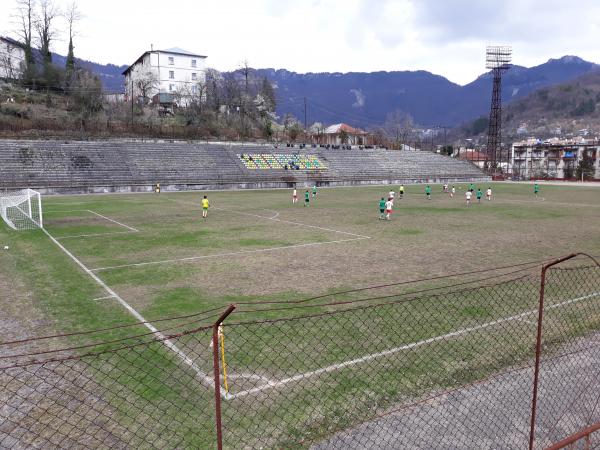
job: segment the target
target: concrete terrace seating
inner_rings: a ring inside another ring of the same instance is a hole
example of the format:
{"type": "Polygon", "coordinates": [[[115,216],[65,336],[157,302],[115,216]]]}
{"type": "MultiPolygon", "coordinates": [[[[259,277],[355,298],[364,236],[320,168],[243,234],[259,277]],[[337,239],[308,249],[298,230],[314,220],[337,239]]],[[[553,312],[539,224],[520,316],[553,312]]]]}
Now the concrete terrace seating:
{"type": "Polygon", "coordinates": [[[7,189],[27,187],[64,192],[107,192],[115,190],[148,190],[158,181],[166,189],[249,187],[288,187],[296,183],[334,185],[400,181],[406,182],[479,180],[488,179],[478,168],[468,162],[421,151],[354,150],[310,148],[310,153],[289,153],[267,145],[242,145],[122,140],[90,141],[29,140],[0,140],[0,188],[7,189]],[[298,170],[284,170],[291,160],[298,166],[298,170]],[[253,160],[241,157],[251,155],[253,160]]]}
{"type": "Polygon", "coordinates": [[[304,170],[323,170],[328,168],[315,155],[303,154],[262,153],[242,153],[237,155],[247,169],[253,170],[258,169],[285,169],[285,165],[290,169],[294,166],[304,170]]]}

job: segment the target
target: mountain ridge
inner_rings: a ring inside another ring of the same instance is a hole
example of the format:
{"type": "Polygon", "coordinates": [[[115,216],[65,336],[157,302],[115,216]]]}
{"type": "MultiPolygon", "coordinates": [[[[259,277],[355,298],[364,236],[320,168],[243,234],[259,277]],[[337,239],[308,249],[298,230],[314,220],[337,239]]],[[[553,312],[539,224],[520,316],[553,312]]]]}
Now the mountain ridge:
{"type": "MultiPolygon", "coordinates": [[[[453,127],[487,114],[492,90],[492,77],[490,72],[483,73],[470,83],[459,85],[440,75],[423,70],[359,72],[315,72],[299,73],[285,69],[264,68],[251,70],[259,77],[266,77],[275,86],[278,100],[277,112],[280,117],[288,113],[300,118],[304,118],[304,96],[307,100],[307,122],[335,123],[346,122],[353,126],[368,128],[382,125],[389,114],[398,111],[413,118],[415,123],[424,127],[441,126],[453,127]]],[[[575,55],[565,55],[558,58],[551,58],[544,63],[532,67],[514,66],[504,74],[502,98],[505,103],[525,97],[532,92],[541,88],[566,82],[600,67],[575,55]]],[[[124,91],[121,73],[127,66],[105,65],[77,58],[79,65],[91,71],[99,76],[106,90],[110,92],[120,92],[124,91]]],[[[55,64],[62,65],[66,57],[54,53],[55,64]]]]}

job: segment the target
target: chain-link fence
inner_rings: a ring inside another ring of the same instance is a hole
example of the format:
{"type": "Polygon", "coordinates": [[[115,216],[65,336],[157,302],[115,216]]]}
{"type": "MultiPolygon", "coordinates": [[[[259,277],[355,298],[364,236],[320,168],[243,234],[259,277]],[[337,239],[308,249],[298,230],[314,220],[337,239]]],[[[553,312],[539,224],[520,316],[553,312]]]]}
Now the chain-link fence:
{"type": "Polygon", "coordinates": [[[311,448],[321,449],[378,448],[544,448],[599,422],[600,384],[600,267],[579,255],[545,270],[540,278],[540,262],[424,280],[417,283],[393,283],[295,301],[244,303],[221,311],[164,320],[162,333],[135,333],[136,326],[0,344],[0,448],[311,448]],[[55,349],[48,343],[55,340],[77,342],[68,348],[55,349]]]}

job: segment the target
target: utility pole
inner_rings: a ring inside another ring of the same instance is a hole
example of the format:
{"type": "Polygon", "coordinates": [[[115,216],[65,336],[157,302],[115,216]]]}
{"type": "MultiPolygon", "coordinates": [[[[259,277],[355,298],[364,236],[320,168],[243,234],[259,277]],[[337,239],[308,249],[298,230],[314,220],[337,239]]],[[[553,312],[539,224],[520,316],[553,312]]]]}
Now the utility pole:
{"type": "Polygon", "coordinates": [[[444,147],[447,147],[447,128],[449,127],[445,126],[443,127],[444,131],[444,147]]]}
{"type": "Polygon", "coordinates": [[[134,85],[132,73],[130,71],[131,85],[131,130],[133,131],[134,111],[134,94],[133,89],[134,85]]]}
{"type": "Polygon", "coordinates": [[[304,124],[305,132],[307,129],[307,101],[305,96],[304,98],[304,124]]]}

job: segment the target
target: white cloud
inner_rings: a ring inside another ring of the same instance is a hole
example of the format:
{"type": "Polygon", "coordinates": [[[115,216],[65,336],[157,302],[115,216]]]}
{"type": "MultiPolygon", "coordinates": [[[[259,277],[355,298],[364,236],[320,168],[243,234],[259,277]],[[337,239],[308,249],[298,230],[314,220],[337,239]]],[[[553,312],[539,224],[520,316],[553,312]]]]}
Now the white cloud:
{"type": "MultiPolygon", "coordinates": [[[[579,0],[572,2],[553,0],[410,0],[252,0],[205,1],[183,0],[175,4],[149,0],[116,1],[77,0],[85,17],[80,24],[80,35],[75,42],[76,56],[103,63],[130,64],[153,43],[155,48],[181,47],[207,55],[209,65],[220,70],[231,70],[247,59],[252,66],[282,68],[300,72],[333,72],[395,70],[428,70],[460,83],[470,82],[484,70],[485,44],[504,43],[513,44],[515,63],[528,66],[541,63],[551,57],[574,54],[593,61],[599,61],[596,42],[599,31],[600,3],[595,0],[579,0]]],[[[0,34],[13,34],[9,14],[0,14],[0,34]]],[[[67,46],[64,39],[55,43],[54,50],[65,55],[67,46]]],[[[3,13],[14,6],[15,0],[1,0],[3,13]]],[[[66,5],[69,0],[55,0],[66,5]]]]}
{"type": "Polygon", "coordinates": [[[359,89],[350,89],[350,91],[355,97],[355,101],[352,105],[353,108],[362,108],[365,104],[366,99],[366,95],[359,89]]]}

